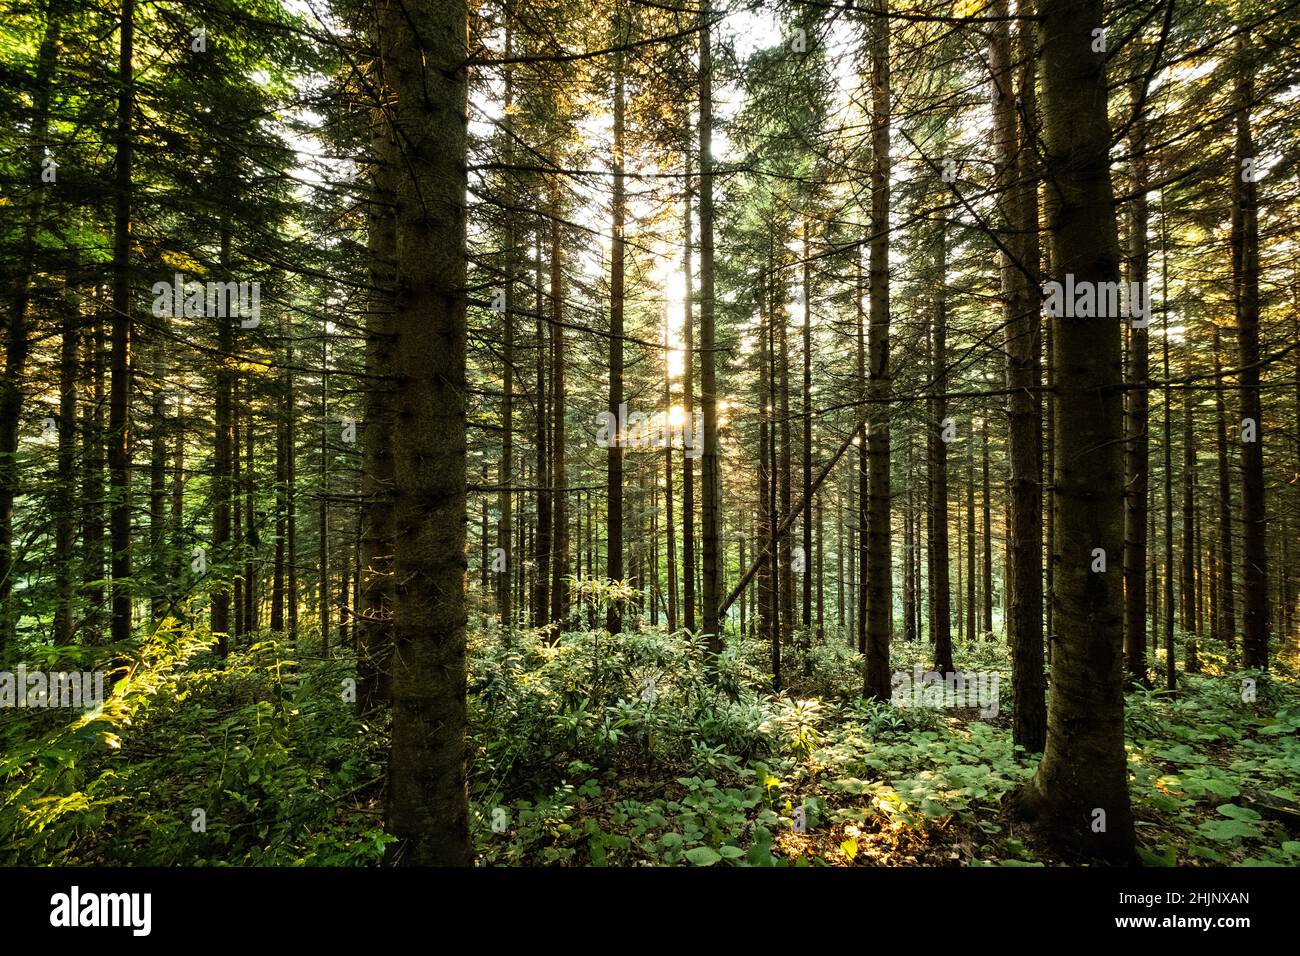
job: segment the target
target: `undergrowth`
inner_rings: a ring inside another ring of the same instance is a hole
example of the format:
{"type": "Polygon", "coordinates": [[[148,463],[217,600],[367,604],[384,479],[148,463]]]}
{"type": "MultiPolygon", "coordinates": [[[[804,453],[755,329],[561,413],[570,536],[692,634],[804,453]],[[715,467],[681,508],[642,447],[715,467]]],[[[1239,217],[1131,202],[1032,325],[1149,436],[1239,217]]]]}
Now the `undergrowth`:
{"type": "MultiPolygon", "coordinates": [[[[1010,743],[1010,665],[1003,641],[989,639],[957,647],[957,668],[999,674],[998,713],[899,707],[860,698],[861,658],[840,639],[795,640],[785,656],[787,687],[772,693],[765,645],[733,637],[719,660],[711,663],[704,641],[685,632],[504,632],[484,618],[469,629],[470,793],[474,841],[483,865],[1048,865],[1057,863],[1000,809],[1003,796],[1033,773],[1036,760],[1010,743]]],[[[170,624],[136,648],[63,648],[28,666],[117,667],[109,698],[94,712],[12,709],[0,715],[0,864],[375,865],[390,840],[381,829],[387,718],[363,719],[353,712],[355,662],[346,654],[323,659],[311,633],[296,648],[268,633],[219,660],[205,631],[170,624]]],[[[1285,809],[1300,801],[1300,694],[1285,662],[1272,676],[1233,671],[1222,648],[1202,640],[1202,674],[1179,674],[1179,691],[1132,690],[1127,705],[1131,790],[1143,860],[1149,865],[1296,865],[1300,847],[1285,809]]],[[[891,663],[898,672],[929,663],[928,645],[895,643],[891,663]]]]}

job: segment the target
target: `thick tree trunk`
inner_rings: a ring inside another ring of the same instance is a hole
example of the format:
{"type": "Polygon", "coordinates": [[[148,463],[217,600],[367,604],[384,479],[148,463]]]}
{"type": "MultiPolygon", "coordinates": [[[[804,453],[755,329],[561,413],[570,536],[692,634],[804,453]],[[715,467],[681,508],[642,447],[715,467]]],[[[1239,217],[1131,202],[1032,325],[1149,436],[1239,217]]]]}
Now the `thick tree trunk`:
{"type": "Polygon", "coordinates": [[[389,831],[399,838],[390,848],[393,859],[413,865],[469,865],[474,857],[469,836],[466,773],[466,539],[466,337],[465,308],[467,39],[468,11],[463,0],[408,0],[400,6],[380,0],[381,29],[393,32],[394,125],[408,157],[397,180],[397,310],[404,320],[396,325],[395,522],[394,649],[392,683],[393,723],[386,817],[389,831]]]}
{"type": "MultiPolygon", "coordinates": [[[[1052,840],[1067,851],[1122,862],[1132,861],[1136,844],[1128,791],[1124,731],[1122,631],[1123,595],[1115,570],[1096,571],[1096,548],[1114,560],[1123,548],[1123,425],[1120,317],[1055,318],[1056,455],[1053,496],[1057,517],[1056,589],[1058,640],[1053,656],[1047,739],[1039,770],[1021,792],[1052,840]]],[[[1092,52],[1093,31],[1102,26],[1102,0],[1063,0],[1044,4],[1040,33],[1043,56],[1045,138],[1053,243],[1052,264],[1062,278],[1071,273],[1077,282],[1118,282],[1120,260],[1108,166],[1110,130],[1106,113],[1105,54],[1092,52]]]]}

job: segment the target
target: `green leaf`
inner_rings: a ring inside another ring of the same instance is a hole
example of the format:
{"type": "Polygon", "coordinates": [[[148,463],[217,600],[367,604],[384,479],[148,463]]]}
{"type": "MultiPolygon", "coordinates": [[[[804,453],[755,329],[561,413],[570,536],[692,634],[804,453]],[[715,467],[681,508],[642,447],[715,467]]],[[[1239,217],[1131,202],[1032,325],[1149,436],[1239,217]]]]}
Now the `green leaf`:
{"type": "Polygon", "coordinates": [[[1176,854],[1171,846],[1159,846],[1154,848],[1138,847],[1138,856],[1144,866],[1159,867],[1176,867],[1176,854]]]}
{"type": "Polygon", "coordinates": [[[1238,838],[1251,837],[1257,837],[1261,834],[1252,824],[1242,820],[1232,819],[1228,820],[1205,820],[1198,826],[1197,831],[1202,835],[1218,841],[1226,841],[1238,838]]]}
{"type": "Polygon", "coordinates": [[[700,846],[685,852],[685,856],[688,861],[697,866],[710,866],[718,862],[723,859],[722,855],[712,848],[705,846],[700,846]]]}
{"type": "Polygon", "coordinates": [[[1230,818],[1250,822],[1257,822],[1262,819],[1259,813],[1252,809],[1231,803],[1218,806],[1218,812],[1223,815],[1230,818]]]}

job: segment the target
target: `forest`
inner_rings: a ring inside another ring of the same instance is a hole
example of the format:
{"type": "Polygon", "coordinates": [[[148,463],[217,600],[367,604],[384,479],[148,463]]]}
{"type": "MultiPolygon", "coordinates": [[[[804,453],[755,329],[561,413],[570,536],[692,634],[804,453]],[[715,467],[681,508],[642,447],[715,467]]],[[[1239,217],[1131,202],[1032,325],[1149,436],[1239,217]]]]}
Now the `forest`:
{"type": "Polygon", "coordinates": [[[0,865],[35,867],[1288,867],[1300,858],[1300,0],[2,0],[0,31],[0,865]]]}

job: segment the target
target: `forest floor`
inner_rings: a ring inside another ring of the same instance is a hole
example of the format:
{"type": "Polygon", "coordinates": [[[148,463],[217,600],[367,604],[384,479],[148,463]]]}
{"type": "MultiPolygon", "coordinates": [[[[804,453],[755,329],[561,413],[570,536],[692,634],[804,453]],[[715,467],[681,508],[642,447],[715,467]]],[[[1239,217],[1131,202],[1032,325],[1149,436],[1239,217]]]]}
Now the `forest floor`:
{"type": "MultiPolygon", "coordinates": [[[[860,698],[860,658],[836,640],[786,650],[787,691],[771,694],[765,645],[733,639],[714,679],[701,641],[653,628],[617,637],[594,631],[565,632],[554,646],[532,631],[504,635],[484,618],[470,628],[471,801],[479,862],[485,865],[1034,866],[1059,864],[1000,806],[1003,796],[1032,774],[1035,763],[1010,742],[1010,662],[1001,639],[960,644],[955,665],[966,674],[998,675],[996,706],[944,707],[868,703],[860,698]]],[[[374,865],[390,840],[381,827],[387,719],[359,720],[351,703],[356,662],[345,656],[322,657],[311,634],[295,650],[267,636],[219,661],[204,633],[176,627],[151,639],[104,708],[67,723],[67,712],[14,709],[0,719],[0,863],[154,865],[374,865]]],[[[1143,861],[1149,865],[1295,865],[1299,863],[1300,700],[1295,658],[1285,655],[1271,677],[1229,670],[1222,649],[1200,642],[1201,674],[1180,674],[1177,693],[1133,690],[1126,701],[1130,786],[1143,861]]],[[[930,658],[928,645],[896,643],[891,666],[910,675],[930,658]]]]}

